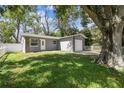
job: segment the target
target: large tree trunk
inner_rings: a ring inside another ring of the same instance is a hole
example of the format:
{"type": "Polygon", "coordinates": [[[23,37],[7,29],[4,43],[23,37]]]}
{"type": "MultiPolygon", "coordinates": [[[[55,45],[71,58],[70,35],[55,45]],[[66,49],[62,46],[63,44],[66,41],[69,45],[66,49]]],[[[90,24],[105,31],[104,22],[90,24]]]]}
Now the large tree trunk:
{"type": "Polygon", "coordinates": [[[103,42],[101,52],[97,59],[96,60],[97,63],[100,64],[106,64],[110,67],[117,68],[115,69],[122,67],[124,67],[123,59],[122,54],[122,49],[121,51],[122,45],[122,36],[123,26],[121,23],[117,25],[116,28],[112,27],[112,25],[109,29],[107,28],[108,29],[103,29],[102,33],[103,37],[103,42]]]}
{"type": "Polygon", "coordinates": [[[103,37],[103,42],[101,52],[97,59],[96,60],[97,63],[100,64],[106,64],[110,67],[117,68],[124,67],[124,64],[122,54],[121,48],[122,46],[122,34],[124,23],[124,6],[97,6],[98,7],[94,6],[82,6],[82,7],[87,14],[88,12],[88,14],[99,28],[101,30],[103,37]],[[99,9],[97,8],[99,7],[99,9]]]}

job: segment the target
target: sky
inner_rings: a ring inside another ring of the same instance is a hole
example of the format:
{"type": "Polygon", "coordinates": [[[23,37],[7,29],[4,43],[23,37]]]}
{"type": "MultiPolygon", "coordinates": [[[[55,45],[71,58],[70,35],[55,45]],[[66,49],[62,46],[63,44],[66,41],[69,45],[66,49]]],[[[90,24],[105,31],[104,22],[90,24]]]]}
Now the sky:
{"type": "Polygon", "coordinates": [[[49,17],[54,18],[55,16],[54,10],[53,6],[40,5],[37,6],[37,11],[40,12],[42,11],[43,13],[46,7],[48,8],[48,11],[49,17]]]}
{"type": "MultiPolygon", "coordinates": [[[[37,12],[38,12],[42,15],[40,16],[44,15],[44,11],[46,7],[48,8],[48,12],[49,18],[53,19],[54,17],[55,19],[55,14],[53,6],[48,6],[42,5],[38,5],[37,8],[37,12]]],[[[76,25],[79,30],[82,30],[83,28],[81,24],[81,19],[79,17],[75,22],[76,25]]],[[[95,24],[88,24],[88,27],[90,27],[95,24]]]]}

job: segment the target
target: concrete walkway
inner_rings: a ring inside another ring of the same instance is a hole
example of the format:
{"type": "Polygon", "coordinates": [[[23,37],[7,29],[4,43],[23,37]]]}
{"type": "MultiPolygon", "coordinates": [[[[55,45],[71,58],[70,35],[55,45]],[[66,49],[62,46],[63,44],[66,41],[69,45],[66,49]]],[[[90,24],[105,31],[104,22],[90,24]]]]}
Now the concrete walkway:
{"type": "Polygon", "coordinates": [[[77,52],[84,55],[99,55],[100,51],[80,51],[82,52],[77,52]]]}

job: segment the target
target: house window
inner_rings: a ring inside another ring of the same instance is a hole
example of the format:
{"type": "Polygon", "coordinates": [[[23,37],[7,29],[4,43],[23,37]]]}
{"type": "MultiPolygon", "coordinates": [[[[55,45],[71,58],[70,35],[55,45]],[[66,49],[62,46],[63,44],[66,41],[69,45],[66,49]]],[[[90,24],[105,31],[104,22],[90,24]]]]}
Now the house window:
{"type": "Polygon", "coordinates": [[[53,41],[53,44],[56,44],[56,41],[53,41]]]}
{"type": "Polygon", "coordinates": [[[32,43],[29,44],[33,47],[39,46],[38,45],[38,39],[37,38],[33,38],[29,41],[32,43]]]}

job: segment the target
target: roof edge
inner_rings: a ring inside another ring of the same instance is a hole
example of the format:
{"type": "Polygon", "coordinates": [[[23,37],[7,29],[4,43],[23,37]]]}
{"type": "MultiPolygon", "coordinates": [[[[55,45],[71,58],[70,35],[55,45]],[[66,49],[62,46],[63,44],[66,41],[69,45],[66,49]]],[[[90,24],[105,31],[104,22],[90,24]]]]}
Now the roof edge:
{"type": "Polygon", "coordinates": [[[59,37],[48,36],[44,35],[40,35],[27,33],[24,33],[20,35],[23,37],[33,37],[42,38],[55,39],[59,39],[59,37]]]}
{"type": "Polygon", "coordinates": [[[60,39],[67,38],[75,36],[79,36],[79,35],[86,39],[87,37],[83,34],[77,34],[68,36],[62,37],[60,37],[60,39]]]}
{"type": "Polygon", "coordinates": [[[55,39],[60,39],[67,38],[75,36],[79,36],[79,35],[86,39],[87,37],[83,34],[77,34],[63,37],[56,37],[52,36],[40,35],[27,33],[24,33],[20,35],[23,37],[35,37],[42,38],[55,39]]]}

